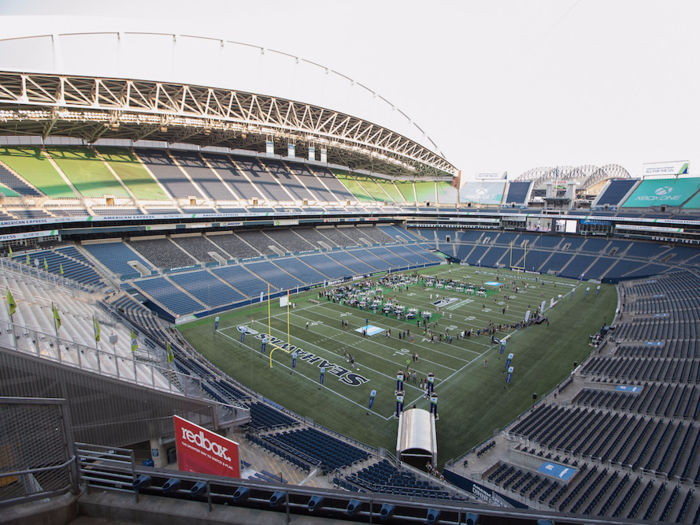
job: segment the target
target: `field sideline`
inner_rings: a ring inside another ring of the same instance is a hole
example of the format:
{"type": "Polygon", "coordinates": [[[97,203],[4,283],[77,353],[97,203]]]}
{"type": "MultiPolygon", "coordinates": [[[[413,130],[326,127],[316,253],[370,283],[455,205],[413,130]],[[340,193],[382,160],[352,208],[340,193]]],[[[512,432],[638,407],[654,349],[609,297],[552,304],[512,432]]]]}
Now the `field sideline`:
{"type": "Polygon", "coordinates": [[[293,411],[362,442],[394,452],[398,423],[394,416],[397,371],[409,368],[411,376],[405,384],[405,407],[430,408],[418,383],[429,373],[435,374],[435,392],[439,395],[437,433],[440,464],[462,454],[507,424],[534,403],[532,393],[545,394],[571,372],[574,362],[581,362],[590,354],[589,335],[598,331],[603,323],[612,321],[617,303],[617,293],[613,285],[601,285],[599,296],[595,295],[597,285],[545,275],[518,274],[510,270],[442,265],[422,270],[418,273],[471,282],[477,286],[499,279],[505,289],[487,298],[413,285],[402,291],[384,291],[384,298],[395,297],[399,304],[436,313],[435,294],[458,300],[441,310],[434,332],[444,335],[446,327],[454,339],[433,343],[412,323],[318,298],[319,288],[290,297],[296,308],[280,308],[279,299],[271,301],[269,318],[267,301],[220,315],[219,329],[215,332],[213,317],[179,326],[184,337],[202,354],[241,383],[293,411]],[[490,322],[509,325],[524,319],[528,305],[533,313],[544,299],[548,308],[552,297],[559,303],[544,312],[551,323],[496,334],[497,339],[509,335],[504,357],[488,335],[459,340],[456,333],[465,329],[483,329],[490,322]],[[261,353],[261,337],[265,332],[300,349],[295,369],[290,355],[279,349],[274,352],[270,368],[269,343],[266,354],[261,353]],[[512,352],[514,372],[511,383],[506,386],[505,357],[512,352]],[[382,332],[369,338],[356,330],[364,327],[367,319],[382,332]],[[397,336],[406,329],[415,335],[415,342],[397,336]],[[371,411],[367,408],[372,389],[378,392],[371,411]],[[515,294],[509,282],[515,281],[521,290],[515,294]],[[325,366],[324,382],[320,385],[320,366],[325,366]],[[348,355],[355,356],[354,368],[348,361],[348,355]],[[250,330],[241,343],[241,330],[250,330]],[[391,337],[385,337],[385,329],[391,329],[391,337]],[[418,353],[417,363],[411,358],[418,353]]]}

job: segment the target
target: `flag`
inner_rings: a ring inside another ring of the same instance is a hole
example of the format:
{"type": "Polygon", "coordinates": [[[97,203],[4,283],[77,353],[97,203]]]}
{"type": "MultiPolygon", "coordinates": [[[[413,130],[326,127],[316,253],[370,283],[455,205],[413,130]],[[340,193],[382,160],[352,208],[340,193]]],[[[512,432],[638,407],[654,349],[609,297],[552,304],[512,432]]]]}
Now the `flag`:
{"type": "Polygon", "coordinates": [[[26,262],[27,266],[31,266],[31,263],[29,254],[26,254],[26,262]]]}
{"type": "Polygon", "coordinates": [[[11,247],[12,246],[8,246],[9,250],[9,257],[12,258],[13,256],[13,251],[11,247]]]}
{"type": "Polygon", "coordinates": [[[9,313],[11,317],[12,316],[16,310],[17,305],[12,295],[10,290],[8,288],[7,293],[7,301],[9,309],[9,313]]]}
{"type": "Polygon", "coordinates": [[[93,318],[94,322],[94,331],[96,343],[100,341],[100,336],[101,330],[98,322],[96,318],[93,318]]]}
{"type": "Polygon", "coordinates": [[[138,343],[135,332],[134,332],[132,328],[131,333],[131,350],[133,354],[136,351],[138,347],[138,343]]]}
{"type": "Polygon", "coordinates": [[[48,265],[46,260],[45,258],[43,259],[44,267],[44,268],[46,272],[50,271],[48,269],[48,265]]]}
{"type": "Polygon", "coordinates": [[[167,342],[167,360],[168,364],[172,363],[174,359],[174,355],[173,354],[170,342],[167,342]]]}
{"type": "Polygon", "coordinates": [[[58,311],[55,305],[53,305],[53,317],[56,323],[56,330],[60,329],[61,325],[61,319],[58,311]]]}
{"type": "Polygon", "coordinates": [[[62,265],[62,263],[60,263],[60,275],[62,276],[64,275],[64,271],[62,265]]]}

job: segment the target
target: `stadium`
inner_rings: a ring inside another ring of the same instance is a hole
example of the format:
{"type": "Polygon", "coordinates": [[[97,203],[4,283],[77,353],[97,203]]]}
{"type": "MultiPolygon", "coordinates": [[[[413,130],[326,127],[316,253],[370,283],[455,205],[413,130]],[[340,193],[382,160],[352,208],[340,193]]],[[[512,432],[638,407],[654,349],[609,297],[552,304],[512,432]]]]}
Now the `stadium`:
{"type": "Polygon", "coordinates": [[[428,135],[402,111],[360,83],[328,68],[281,52],[203,36],[137,32],[36,34],[0,40],[0,267],[0,391],[3,414],[0,437],[0,506],[9,523],[81,523],[223,522],[227,523],[352,522],[493,524],[700,522],[700,498],[693,493],[700,478],[700,358],[697,345],[700,292],[700,177],[689,174],[688,161],[652,164],[639,176],[618,165],[536,167],[511,179],[492,173],[467,181],[428,135]],[[95,49],[110,60],[88,60],[95,49]]]}

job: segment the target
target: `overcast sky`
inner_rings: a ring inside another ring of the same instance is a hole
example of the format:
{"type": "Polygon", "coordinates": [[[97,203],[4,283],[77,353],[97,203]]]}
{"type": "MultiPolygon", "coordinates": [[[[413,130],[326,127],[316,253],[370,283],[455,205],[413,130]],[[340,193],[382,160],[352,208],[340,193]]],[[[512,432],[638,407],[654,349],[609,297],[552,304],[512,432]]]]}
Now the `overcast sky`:
{"type": "MultiPolygon", "coordinates": [[[[360,81],[393,103],[425,130],[447,158],[470,179],[479,171],[508,171],[510,179],[535,166],[622,164],[633,176],[641,174],[642,162],[690,160],[690,173],[700,173],[700,41],[697,32],[700,22],[700,0],[486,0],[474,1],[354,0],[347,2],[324,0],[270,1],[169,1],[123,0],[116,2],[51,0],[1,0],[0,16],[31,15],[103,16],[138,19],[159,29],[226,38],[290,53],[321,64],[360,81]]],[[[0,20],[1,28],[12,21],[0,20]]]]}

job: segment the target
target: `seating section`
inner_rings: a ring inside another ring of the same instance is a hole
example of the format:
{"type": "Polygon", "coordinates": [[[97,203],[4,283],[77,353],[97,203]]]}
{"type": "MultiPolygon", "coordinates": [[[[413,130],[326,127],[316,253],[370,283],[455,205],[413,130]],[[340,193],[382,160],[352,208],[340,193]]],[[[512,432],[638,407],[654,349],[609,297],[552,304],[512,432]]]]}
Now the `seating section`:
{"type": "Polygon", "coordinates": [[[510,182],[508,192],[504,204],[507,205],[526,206],[529,192],[532,181],[521,182],[515,181],[510,182]]]}
{"type": "Polygon", "coordinates": [[[212,251],[225,261],[231,257],[215,244],[211,242],[208,237],[197,235],[196,236],[176,237],[172,237],[172,241],[188,253],[198,261],[205,263],[218,261],[211,255],[212,251]]]}
{"type": "Polygon", "coordinates": [[[127,275],[136,273],[136,270],[127,262],[135,261],[141,264],[148,269],[152,269],[152,266],[127,245],[121,242],[114,243],[83,244],[83,248],[102,264],[110,270],[119,275],[127,275]]]}
{"type": "Polygon", "coordinates": [[[409,262],[405,259],[399,256],[395,253],[387,248],[375,247],[371,248],[368,248],[367,251],[375,256],[380,258],[388,263],[392,268],[396,268],[408,266],[409,262]]]}
{"type": "Polygon", "coordinates": [[[313,268],[331,280],[346,277],[351,277],[354,272],[347,267],[340,264],[333,259],[324,254],[319,254],[317,255],[311,255],[300,257],[300,260],[304,263],[313,268]]]}
{"type": "Polygon", "coordinates": [[[458,190],[452,186],[450,182],[444,181],[437,181],[436,186],[437,202],[442,205],[450,205],[458,203],[458,190]]]}
{"type": "Polygon", "coordinates": [[[638,179],[620,179],[610,181],[598,197],[594,204],[597,207],[603,208],[607,206],[614,207],[618,206],[627,193],[631,190],[638,181],[638,179]]]}
{"type": "Polygon", "coordinates": [[[334,195],[323,183],[320,178],[316,177],[309,167],[305,166],[300,166],[290,163],[285,163],[285,169],[298,180],[302,183],[306,191],[294,191],[301,198],[308,198],[312,201],[319,201],[337,204],[338,200],[334,195]]]}
{"type": "Polygon", "coordinates": [[[193,185],[185,174],[175,163],[166,151],[158,150],[137,149],[136,153],[138,157],[142,162],[172,197],[178,199],[189,199],[190,197],[203,198],[201,194],[193,185]]]}
{"type": "Polygon", "coordinates": [[[46,152],[60,168],[63,173],[71,182],[76,190],[84,197],[101,197],[108,195],[118,198],[129,199],[130,195],[122,185],[114,176],[105,163],[91,148],[76,148],[62,147],[60,148],[47,148],[46,152]]]}
{"type": "Polygon", "coordinates": [[[258,276],[261,279],[268,282],[273,286],[283,291],[292,290],[296,288],[305,286],[304,282],[280,268],[271,262],[267,261],[262,261],[258,262],[248,263],[243,265],[246,269],[258,276]]]}
{"type": "MultiPolygon", "coordinates": [[[[621,283],[622,314],[605,340],[579,370],[557,388],[559,399],[551,396],[524,415],[507,430],[511,443],[518,443],[509,455],[509,464],[496,461],[484,474],[483,479],[505,493],[514,492],[532,479],[532,472],[515,463],[531,466],[534,458],[574,467],[578,470],[568,483],[530,492],[520,492],[520,496],[562,512],[667,522],[674,520],[685,523],[684,517],[700,518],[700,509],[693,496],[696,484],[700,481],[700,429],[697,425],[700,409],[700,348],[697,329],[700,318],[700,276],[688,271],[675,271],[644,280],[621,283]],[[518,454],[527,454],[520,462],[518,454]],[[582,459],[591,462],[578,465],[582,459]]],[[[499,457],[499,445],[487,445],[475,451],[478,458],[499,457]]],[[[470,460],[468,455],[463,462],[465,467],[470,460]]]]}
{"type": "Polygon", "coordinates": [[[48,197],[55,198],[64,198],[77,199],[77,195],[66,183],[50,162],[45,154],[40,148],[32,147],[22,147],[10,148],[2,147],[0,151],[0,160],[48,197]]]}
{"type": "Polygon", "coordinates": [[[343,252],[331,252],[327,254],[328,257],[338,263],[350,269],[356,275],[370,274],[376,271],[376,268],[359,259],[349,252],[341,251],[343,252]]]}
{"type": "MultiPolygon", "coordinates": [[[[42,250],[14,256],[13,259],[20,263],[26,263],[27,259],[32,267],[47,271],[55,275],[59,275],[85,285],[99,287],[105,286],[102,278],[84,258],[78,259],[75,252],[69,251],[63,253],[57,249],[55,250],[42,250]]],[[[79,257],[83,257],[80,253],[79,257]]]]}
{"type": "Polygon", "coordinates": [[[351,474],[347,475],[343,481],[338,480],[338,484],[343,488],[353,490],[353,485],[372,492],[413,497],[440,499],[454,499],[448,491],[436,483],[421,479],[412,472],[400,469],[384,458],[380,461],[351,474]]]}
{"type": "MultiPolygon", "coordinates": [[[[0,321],[4,321],[0,333],[0,343],[7,348],[13,348],[16,344],[19,351],[32,354],[40,359],[47,359],[65,366],[80,368],[88,372],[137,383],[144,387],[170,391],[170,382],[159,370],[151,367],[145,360],[134,360],[130,345],[130,327],[109,316],[95,300],[95,294],[78,290],[72,287],[60,286],[44,281],[39,281],[20,273],[6,269],[0,276],[0,293],[5,294],[11,290],[19,306],[11,317],[16,326],[14,332],[6,328],[10,318],[6,306],[0,305],[0,321]],[[117,334],[117,341],[114,345],[103,341],[96,344],[94,329],[96,319],[104,333],[117,334]],[[53,306],[62,320],[59,327],[54,323],[53,306]]],[[[138,357],[153,361],[157,354],[148,349],[149,339],[138,333],[139,344],[138,357]]]]}
{"type": "Polygon", "coordinates": [[[258,402],[250,404],[251,420],[250,427],[258,431],[278,430],[282,427],[292,427],[297,426],[301,423],[296,419],[264,403],[258,402]]]}
{"type": "MultiPolygon", "coordinates": [[[[271,159],[259,159],[259,162],[263,165],[266,170],[285,190],[294,201],[315,200],[315,196],[310,193],[297,176],[291,172],[287,165],[279,161],[271,159]]],[[[279,200],[289,200],[289,196],[288,198],[279,200]]]]}
{"type": "Polygon", "coordinates": [[[267,170],[258,160],[251,160],[237,159],[236,164],[253,184],[258,192],[263,196],[264,200],[287,202],[295,200],[284,188],[267,170]]]}
{"type": "Polygon", "coordinates": [[[284,450],[289,453],[297,456],[313,465],[319,465],[321,470],[325,474],[338,468],[347,467],[370,458],[370,454],[366,451],[339,439],[312,428],[303,429],[285,431],[264,435],[263,440],[284,450]]]}
{"type": "Polygon", "coordinates": [[[238,290],[245,295],[252,298],[259,296],[260,293],[267,293],[268,289],[273,293],[277,291],[277,287],[273,286],[245,268],[243,265],[237,265],[211,269],[216,276],[238,290]]]}
{"type": "Polygon", "coordinates": [[[382,225],[377,228],[390,237],[394,243],[397,241],[401,242],[406,242],[421,241],[418,237],[408,231],[396,226],[392,225],[382,225]]]}
{"type": "Polygon", "coordinates": [[[140,162],[133,152],[124,148],[100,147],[96,149],[109,166],[117,175],[121,181],[137,199],[142,199],[147,201],[158,200],[165,200],[170,198],[157,183],[140,162]]]}
{"type": "Polygon", "coordinates": [[[264,232],[257,230],[244,230],[236,233],[237,236],[250,246],[255,248],[259,252],[258,255],[277,255],[288,252],[284,247],[275,242],[271,237],[267,236],[264,232]]]}
{"type": "Polygon", "coordinates": [[[350,247],[358,245],[357,237],[352,237],[346,234],[345,232],[352,235],[353,230],[348,228],[340,228],[333,227],[329,228],[318,228],[319,232],[338,246],[350,247]]]}
{"type": "Polygon", "coordinates": [[[162,238],[156,239],[133,239],[128,242],[129,246],[138,252],[156,267],[161,268],[184,268],[191,267],[199,263],[196,260],[181,249],[168,239],[162,238]]]}
{"type": "Polygon", "coordinates": [[[158,303],[166,308],[174,314],[179,315],[189,314],[197,311],[204,310],[204,305],[196,301],[180,290],[172,283],[163,277],[158,277],[151,279],[139,280],[134,282],[135,286],[152,298],[158,303]]]}
{"type": "Polygon", "coordinates": [[[236,234],[222,234],[220,235],[211,235],[207,236],[208,240],[209,240],[218,246],[228,255],[234,258],[238,258],[242,259],[249,258],[258,257],[262,255],[255,247],[236,234]]]}
{"type": "Polygon", "coordinates": [[[246,299],[242,294],[224,283],[206,270],[200,270],[202,271],[174,274],[169,277],[172,281],[202,302],[211,307],[240,302],[246,299]]]}
{"type": "Polygon", "coordinates": [[[342,204],[346,203],[349,200],[353,200],[353,196],[343,184],[330,169],[317,166],[310,166],[309,169],[322,184],[325,187],[332,193],[336,200],[342,204]]]}
{"type": "Polygon", "coordinates": [[[42,194],[35,189],[0,162],[0,182],[3,186],[3,193],[7,196],[16,196],[21,195],[31,197],[38,197],[42,194]]]}
{"type": "Polygon", "coordinates": [[[266,230],[262,233],[270,239],[271,239],[278,245],[282,247],[285,252],[292,253],[317,249],[315,246],[306,241],[303,237],[299,235],[292,229],[280,229],[278,230],[266,230]]]}
{"type": "Polygon", "coordinates": [[[418,181],[414,183],[416,198],[416,202],[428,202],[433,203],[437,202],[436,186],[434,181],[428,182],[418,181]]]}
{"type": "Polygon", "coordinates": [[[306,285],[321,283],[326,280],[326,276],[307,265],[296,257],[276,258],[274,264],[289,274],[295,277],[306,285]]]}
{"type": "Polygon", "coordinates": [[[235,195],[230,192],[228,188],[197,152],[186,152],[171,152],[171,156],[178,165],[187,172],[193,182],[197,184],[206,198],[213,200],[237,200],[235,195]]]}

